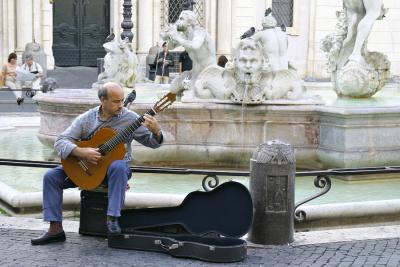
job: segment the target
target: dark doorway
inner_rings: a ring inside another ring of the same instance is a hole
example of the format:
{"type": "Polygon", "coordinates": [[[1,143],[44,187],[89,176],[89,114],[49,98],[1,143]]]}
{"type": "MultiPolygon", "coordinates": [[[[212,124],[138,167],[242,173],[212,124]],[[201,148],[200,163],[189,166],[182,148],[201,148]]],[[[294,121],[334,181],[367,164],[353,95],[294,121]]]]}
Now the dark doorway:
{"type": "Polygon", "coordinates": [[[106,37],[110,31],[110,0],[58,0],[53,2],[53,52],[56,66],[97,66],[96,58],[104,57],[105,51],[102,46],[106,37]]]}

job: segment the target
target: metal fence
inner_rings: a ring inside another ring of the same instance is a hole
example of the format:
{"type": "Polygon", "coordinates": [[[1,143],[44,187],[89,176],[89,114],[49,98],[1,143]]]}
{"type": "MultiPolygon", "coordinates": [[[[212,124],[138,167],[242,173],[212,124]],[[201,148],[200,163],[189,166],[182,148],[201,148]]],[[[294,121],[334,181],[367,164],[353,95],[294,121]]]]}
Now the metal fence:
{"type": "MultiPolygon", "coordinates": [[[[184,0],[161,0],[161,28],[163,28],[167,26],[176,22],[179,17],[180,14],[183,9],[183,4],[184,0]]],[[[198,21],[201,26],[204,26],[205,16],[205,5],[204,0],[196,0],[194,5],[193,6],[193,11],[198,17],[198,21]]]]}
{"type": "MultiPolygon", "coordinates": [[[[363,175],[400,173],[400,166],[386,166],[384,167],[350,168],[336,169],[331,169],[319,171],[302,171],[296,172],[296,177],[315,177],[314,182],[314,186],[322,190],[321,191],[300,201],[295,204],[295,220],[298,222],[304,221],[306,217],[306,213],[298,207],[327,193],[328,193],[331,188],[331,181],[330,176],[346,176],[350,175],[355,176],[363,175]]],[[[212,170],[191,169],[183,168],[148,167],[135,166],[130,168],[136,173],[150,173],[169,174],[188,175],[192,174],[197,175],[204,175],[202,183],[203,189],[208,192],[219,185],[219,180],[218,176],[245,177],[249,177],[251,172],[245,171],[234,171],[212,170]]],[[[57,162],[41,161],[16,160],[4,159],[0,159],[0,165],[23,167],[54,168],[61,164],[57,162]]]]}

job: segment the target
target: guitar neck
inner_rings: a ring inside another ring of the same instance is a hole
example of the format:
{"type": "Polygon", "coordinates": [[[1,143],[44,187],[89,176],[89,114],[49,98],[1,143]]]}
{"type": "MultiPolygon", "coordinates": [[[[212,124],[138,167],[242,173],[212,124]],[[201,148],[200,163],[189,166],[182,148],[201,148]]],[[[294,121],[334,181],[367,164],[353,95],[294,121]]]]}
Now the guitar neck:
{"type": "Polygon", "coordinates": [[[156,111],[154,109],[150,109],[145,112],[145,114],[139,117],[132,123],[123,130],[110,139],[99,147],[100,151],[100,153],[104,155],[111,151],[112,150],[119,144],[125,141],[135,130],[141,126],[141,123],[145,121],[144,116],[146,114],[153,116],[156,115],[156,111]]]}

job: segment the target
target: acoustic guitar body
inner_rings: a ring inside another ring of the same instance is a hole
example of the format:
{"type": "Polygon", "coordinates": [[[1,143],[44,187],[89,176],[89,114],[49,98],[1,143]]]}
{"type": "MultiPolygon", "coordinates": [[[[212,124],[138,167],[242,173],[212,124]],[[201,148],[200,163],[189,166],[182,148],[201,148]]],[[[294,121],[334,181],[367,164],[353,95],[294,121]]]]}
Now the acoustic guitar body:
{"type": "MultiPolygon", "coordinates": [[[[68,177],[79,187],[83,189],[93,189],[99,186],[105,178],[107,170],[111,163],[116,160],[121,160],[124,158],[126,151],[124,143],[118,143],[113,150],[102,156],[96,165],[89,163],[74,156],[70,156],[64,160],[62,158],[61,162],[68,177]]],[[[90,147],[97,148],[109,140],[117,134],[112,128],[103,128],[98,130],[90,140],[84,141],[79,141],[76,143],[78,147],[90,147]]]]}

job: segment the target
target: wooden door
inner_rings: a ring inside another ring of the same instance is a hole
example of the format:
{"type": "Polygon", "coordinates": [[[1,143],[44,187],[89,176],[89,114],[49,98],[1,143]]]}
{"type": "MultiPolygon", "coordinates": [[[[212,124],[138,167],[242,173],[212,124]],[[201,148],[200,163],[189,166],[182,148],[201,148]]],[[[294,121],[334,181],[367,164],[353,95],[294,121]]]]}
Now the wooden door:
{"type": "Polygon", "coordinates": [[[53,52],[55,60],[55,65],[60,66],[96,66],[96,59],[105,55],[105,51],[102,46],[106,37],[109,33],[110,25],[110,0],[55,0],[53,6],[53,52]]]}

